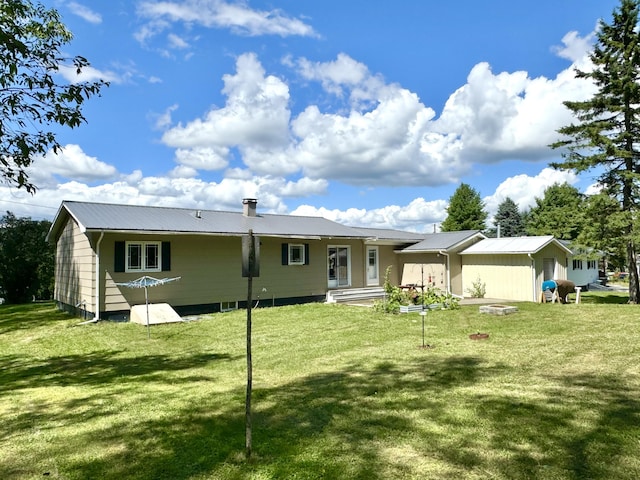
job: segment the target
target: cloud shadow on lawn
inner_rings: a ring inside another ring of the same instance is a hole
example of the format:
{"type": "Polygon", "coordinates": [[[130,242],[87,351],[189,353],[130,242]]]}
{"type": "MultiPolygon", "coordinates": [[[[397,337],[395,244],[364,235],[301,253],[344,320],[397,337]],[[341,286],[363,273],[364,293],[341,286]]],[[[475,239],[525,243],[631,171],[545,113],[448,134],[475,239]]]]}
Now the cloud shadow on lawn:
{"type": "MultiPolygon", "coordinates": [[[[614,461],[622,446],[621,437],[638,434],[639,397],[614,378],[557,376],[549,378],[554,387],[539,391],[537,396],[497,395],[479,392],[451,395],[453,389],[469,389],[492,378],[509,375],[510,366],[488,365],[475,356],[441,357],[427,356],[400,363],[382,362],[372,365],[354,364],[330,372],[313,374],[284,385],[254,389],[253,439],[254,457],[249,463],[244,460],[244,386],[219,395],[203,395],[189,407],[173,415],[105,428],[89,437],[70,439],[75,444],[88,443],[104,452],[118,451],[100,458],[89,458],[60,445],[52,445],[48,455],[59,460],[62,475],[71,478],[134,479],[243,478],[262,474],[270,478],[327,478],[380,479],[417,473],[393,456],[393,447],[409,446],[420,459],[432,460],[446,470],[444,478],[455,478],[466,471],[488,472],[499,478],[543,478],[548,468],[565,473],[564,478],[606,479],[619,472],[614,461]],[[474,410],[484,428],[467,424],[455,415],[460,411],[474,410]],[[594,415],[597,422],[578,432],[572,424],[582,415],[594,415]],[[496,456],[488,459],[487,445],[496,456]],[[588,453],[603,447],[597,457],[588,453]],[[477,438],[480,430],[486,437],[477,438]],[[603,455],[609,463],[602,465],[603,455]]],[[[113,367],[99,381],[116,381],[120,374],[128,375],[129,382],[148,381],[143,378],[161,358],[150,356],[139,367],[113,367]]],[[[193,356],[181,366],[217,361],[216,356],[193,356]]],[[[94,379],[77,366],[78,382],[94,385],[94,379]]],[[[78,420],[70,414],[48,420],[55,423],[78,420]]],[[[37,384],[38,368],[23,371],[37,384]]],[[[105,365],[114,357],[106,354],[102,359],[105,365]]],[[[47,415],[42,412],[42,421],[47,423],[47,415]]]]}

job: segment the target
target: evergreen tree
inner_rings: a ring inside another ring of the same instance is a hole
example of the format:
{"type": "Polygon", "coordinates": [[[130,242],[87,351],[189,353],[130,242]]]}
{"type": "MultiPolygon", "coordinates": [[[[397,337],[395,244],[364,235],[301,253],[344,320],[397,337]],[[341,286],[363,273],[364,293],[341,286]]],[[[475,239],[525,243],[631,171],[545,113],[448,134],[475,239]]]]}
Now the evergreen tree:
{"type": "Polygon", "coordinates": [[[525,223],[527,235],[552,235],[559,239],[572,241],[576,239],[584,225],[583,206],[583,196],[576,188],[565,183],[561,185],[555,184],[546,189],[543,197],[535,199],[536,205],[527,213],[525,223]]]}
{"type": "Polygon", "coordinates": [[[499,225],[500,237],[517,237],[525,234],[525,230],[523,216],[520,212],[516,203],[511,198],[507,197],[499,206],[496,214],[494,218],[494,223],[496,226],[496,234],[499,225]]]}
{"type": "Polygon", "coordinates": [[[580,172],[596,169],[600,172],[598,180],[605,192],[618,200],[625,215],[624,236],[626,247],[626,258],[629,271],[629,303],[640,302],[640,288],[636,263],[635,219],[637,215],[640,198],[639,184],[640,166],[640,86],[640,32],[638,28],[639,0],[621,0],[620,7],[614,10],[611,24],[600,21],[595,47],[590,56],[593,66],[592,70],[576,70],[577,77],[592,81],[596,88],[595,96],[585,101],[564,103],[573,113],[577,122],[559,129],[564,138],[550,146],[554,148],[562,148],[564,161],[552,165],[557,168],[580,172]]]}
{"type": "Polygon", "coordinates": [[[449,200],[449,204],[447,208],[447,217],[441,225],[441,230],[445,232],[468,230],[483,230],[487,227],[485,223],[487,216],[483,203],[478,192],[467,184],[461,183],[449,200]]]}

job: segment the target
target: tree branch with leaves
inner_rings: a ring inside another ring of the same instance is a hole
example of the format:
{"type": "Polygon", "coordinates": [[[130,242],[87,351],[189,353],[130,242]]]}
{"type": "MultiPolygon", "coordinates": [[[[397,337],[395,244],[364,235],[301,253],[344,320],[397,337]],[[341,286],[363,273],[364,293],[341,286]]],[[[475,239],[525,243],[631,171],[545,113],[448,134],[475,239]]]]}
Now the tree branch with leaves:
{"type": "Polygon", "coordinates": [[[104,81],[80,81],[82,71],[91,64],[83,57],[77,56],[70,58],[63,55],[60,49],[72,40],[72,34],[61,21],[57,11],[27,0],[3,0],[0,4],[0,175],[11,185],[35,193],[37,186],[30,181],[27,169],[37,156],[44,156],[50,149],[57,153],[60,146],[51,127],[55,124],[75,128],[87,121],[82,112],[83,103],[92,96],[99,95],[101,89],[109,84],[104,81]],[[79,82],[65,83],[60,81],[59,72],[62,66],[74,68],[79,82]]]}

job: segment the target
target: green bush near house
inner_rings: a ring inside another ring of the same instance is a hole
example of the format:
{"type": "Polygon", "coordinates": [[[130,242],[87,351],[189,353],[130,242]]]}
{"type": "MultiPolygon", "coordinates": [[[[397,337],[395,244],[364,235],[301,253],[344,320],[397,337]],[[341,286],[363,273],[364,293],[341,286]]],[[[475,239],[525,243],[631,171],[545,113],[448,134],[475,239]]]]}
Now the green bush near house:
{"type": "Polygon", "coordinates": [[[51,303],[0,307],[0,479],[119,479],[388,479],[462,478],[469,479],[640,479],[640,331],[637,327],[638,310],[621,294],[585,292],[579,305],[518,303],[518,313],[502,316],[480,314],[477,305],[429,312],[425,317],[426,342],[433,348],[423,349],[420,314],[389,315],[367,308],[341,305],[317,304],[253,309],[253,457],[245,460],[244,411],[246,376],[246,311],[217,314],[178,324],[153,326],[150,340],[143,325],[108,322],[79,326],[80,320],[58,312],[51,303]],[[489,333],[486,340],[470,340],[470,333],[489,333]]]}

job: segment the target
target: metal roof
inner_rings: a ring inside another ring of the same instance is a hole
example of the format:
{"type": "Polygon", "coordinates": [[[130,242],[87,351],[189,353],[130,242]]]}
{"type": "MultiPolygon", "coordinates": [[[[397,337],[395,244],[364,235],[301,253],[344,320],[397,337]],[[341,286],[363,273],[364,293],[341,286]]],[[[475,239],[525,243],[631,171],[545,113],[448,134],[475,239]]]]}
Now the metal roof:
{"type": "Polygon", "coordinates": [[[405,253],[432,252],[447,251],[475,238],[485,238],[483,234],[477,230],[464,230],[466,231],[446,232],[427,234],[423,240],[402,250],[405,253]]]}
{"type": "Polygon", "coordinates": [[[549,244],[554,243],[571,255],[571,251],[551,235],[545,236],[531,236],[515,237],[487,238],[473,245],[461,252],[462,255],[469,254],[532,254],[536,253],[549,244]]]}
{"type": "Polygon", "coordinates": [[[422,234],[392,229],[370,228],[354,227],[365,235],[369,239],[382,242],[403,243],[411,243],[421,241],[428,234],[422,234]]]}
{"type": "Polygon", "coordinates": [[[346,226],[321,217],[268,214],[258,214],[254,217],[246,216],[241,212],[232,212],[192,209],[126,205],[86,202],[64,201],[55,218],[48,236],[54,239],[64,224],[68,215],[75,219],[82,231],[111,231],[149,233],[178,233],[232,235],[244,235],[252,228],[254,235],[297,238],[367,238],[371,235],[364,230],[346,226]]]}

